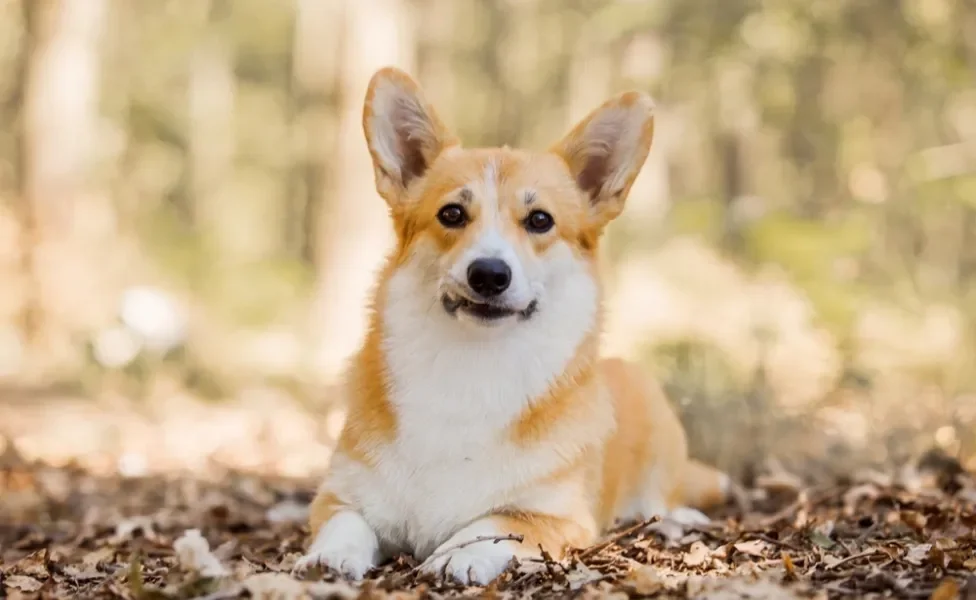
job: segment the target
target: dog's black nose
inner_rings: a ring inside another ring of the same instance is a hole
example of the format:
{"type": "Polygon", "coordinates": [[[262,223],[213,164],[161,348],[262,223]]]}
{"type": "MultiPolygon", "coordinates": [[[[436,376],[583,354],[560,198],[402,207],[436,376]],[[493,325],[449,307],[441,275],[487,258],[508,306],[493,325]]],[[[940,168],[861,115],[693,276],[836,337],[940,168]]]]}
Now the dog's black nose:
{"type": "Polygon", "coordinates": [[[477,259],[470,264],[467,270],[467,277],[468,283],[472,290],[484,297],[493,297],[499,295],[509,287],[511,280],[511,270],[504,260],[495,258],[477,259]]]}

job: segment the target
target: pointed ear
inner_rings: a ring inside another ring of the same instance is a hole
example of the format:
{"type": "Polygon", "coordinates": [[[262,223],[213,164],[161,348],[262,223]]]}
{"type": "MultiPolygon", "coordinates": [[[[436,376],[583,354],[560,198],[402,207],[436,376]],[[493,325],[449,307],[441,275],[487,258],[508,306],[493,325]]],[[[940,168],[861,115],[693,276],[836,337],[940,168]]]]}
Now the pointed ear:
{"type": "Polygon", "coordinates": [[[396,68],[389,67],[377,71],[370,80],[364,104],[363,127],[374,167],[377,191],[392,206],[396,204],[413,181],[423,176],[434,160],[446,147],[458,144],[457,139],[449,133],[430,105],[423,98],[422,90],[410,76],[396,68]]]}
{"type": "Polygon", "coordinates": [[[565,161],[590,204],[594,225],[602,226],[620,214],[630,189],[648,155],[653,136],[653,101],[645,94],[637,92],[626,92],[604,103],[573,128],[563,139],[550,149],[565,161]]]}

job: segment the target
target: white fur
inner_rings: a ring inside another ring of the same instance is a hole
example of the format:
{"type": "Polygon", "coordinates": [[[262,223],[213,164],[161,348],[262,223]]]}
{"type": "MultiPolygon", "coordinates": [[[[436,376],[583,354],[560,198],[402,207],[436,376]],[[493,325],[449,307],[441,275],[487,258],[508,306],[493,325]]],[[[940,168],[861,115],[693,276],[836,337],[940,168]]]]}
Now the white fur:
{"type": "MultiPolygon", "coordinates": [[[[568,248],[557,244],[548,252],[546,275],[540,282],[539,310],[531,319],[503,328],[464,328],[439,305],[437,275],[429,272],[433,248],[420,248],[416,256],[390,278],[384,312],[384,349],[389,371],[392,404],[397,416],[396,442],[376,450],[373,469],[337,456],[324,486],[360,511],[388,552],[408,551],[422,561],[463,528],[496,508],[516,506],[569,517],[574,509],[565,500],[582,496],[578,493],[540,488],[532,495],[519,488],[559,467],[579,452],[583,444],[598,444],[603,440],[581,435],[559,436],[567,445],[546,445],[527,449],[515,447],[507,438],[507,429],[530,403],[544,394],[563,371],[597,320],[598,288],[587,268],[568,248]]],[[[459,557],[474,566],[479,577],[495,571],[496,563],[481,556],[481,550],[470,550],[459,557]]],[[[602,436],[613,428],[612,411],[593,414],[586,424],[602,436]]]]}
{"type": "MultiPolygon", "coordinates": [[[[530,278],[530,273],[537,276],[540,269],[534,264],[525,265],[513,246],[504,236],[499,223],[495,221],[486,224],[476,240],[455,263],[449,272],[449,281],[443,282],[449,286],[456,286],[459,281],[465,281],[468,267],[472,262],[480,258],[498,258],[504,260],[511,268],[511,283],[499,300],[516,311],[524,311],[541,292],[541,285],[530,278]]],[[[459,317],[464,317],[463,313],[459,313],[459,317]]]]}
{"type": "Polygon", "coordinates": [[[303,571],[316,565],[330,568],[351,579],[360,580],[368,570],[377,565],[380,558],[378,538],[360,514],[350,510],[343,510],[334,515],[320,530],[307,552],[295,565],[296,570],[303,571]]]}
{"type": "Polygon", "coordinates": [[[505,535],[490,519],[481,519],[462,529],[448,539],[422,564],[421,570],[438,576],[443,575],[461,582],[478,585],[486,585],[504,571],[515,557],[526,554],[515,541],[500,539],[505,535]]]}
{"type": "MultiPolygon", "coordinates": [[[[466,186],[478,201],[480,210],[477,226],[479,230],[477,238],[446,271],[446,276],[440,283],[445,292],[466,288],[467,269],[473,261],[485,258],[498,258],[505,261],[511,270],[511,284],[498,300],[516,311],[525,310],[541,294],[548,268],[553,264],[562,262],[565,257],[557,251],[549,261],[540,261],[529,255],[518,253],[515,241],[506,236],[502,219],[507,218],[499,209],[499,187],[497,166],[492,162],[488,162],[482,179],[466,186]]],[[[457,316],[464,321],[469,320],[461,313],[457,316]]],[[[518,318],[513,316],[510,320],[518,318]]]]}
{"type": "MultiPolygon", "coordinates": [[[[474,242],[458,256],[445,257],[433,242],[419,240],[385,285],[379,318],[390,405],[396,416],[393,442],[368,447],[368,466],[339,452],[322,487],[351,509],[335,514],[318,534],[301,566],[322,563],[353,577],[360,577],[385,554],[405,550],[424,563],[422,569],[485,585],[503,571],[513,556],[538,552],[512,541],[475,541],[504,534],[489,515],[503,509],[523,510],[572,519],[581,527],[595,531],[594,517],[585,517],[594,490],[585,487],[584,473],[543,485],[540,480],[576,460],[585,449],[600,453],[615,426],[614,403],[606,399],[572,408],[586,412],[553,424],[552,436],[544,443],[525,446],[510,439],[511,427],[530,405],[545,396],[598,324],[600,289],[590,266],[563,241],[554,242],[542,257],[529,250],[500,206],[499,168],[489,161],[481,179],[467,183],[479,206],[474,242]],[[518,312],[537,302],[537,310],[528,319],[518,314],[487,324],[468,317],[462,311],[450,316],[440,302],[444,292],[464,291],[469,264],[479,258],[502,258],[512,270],[512,282],[498,300],[518,312]]],[[[401,173],[400,140],[419,142],[419,150],[432,155],[443,145],[419,95],[390,81],[378,81],[373,96],[370,143],[377,163],[377,188],[389,199],[393,184],[381,181],[380,174],[401,173]]],[[[603,111],[589,124],[582,139],[573,141],[566,153],[587,160],[602,157],[610,158],[601,191],[622,190],[641,150],[641,131],[648,107],[637,105],[603,111]]]]}
{"type": "MultiPolygon", "coordinates": [[[[324,487],[361,515],[362,521],[345,521],[342,530],[326,525],[309,552],[320,562],[361,575],[374,562],[367,559],[374,547],[362,528],[368,524],[383,554],[405,551],[422,561],[434,555],[424,567],[469,582],[486,583],[498,575],[518,552],[538,552],[513,542],[481,542],[450,549],[481,535],[498,535],[493,522],[483,517],[506,507],[577,519],[591,493],[578,478],[545,486],[531,485],[576,458],[585,447],[601,449],[614,427],[613,402],[595,402],[582,408],[593,413],[558,425],[552,438],[561,442],[517,447],[509,437],[512,425],[532,403],[545,395],[598,324],[599,286],[589,265],[561,240],[555,243],[541,256],[521,250],[499,207],[497,170],[489,163],[482,180],[467,185],[479,203],[478,238],[450,264],[433,242],[417,241],[410,257],[391,275],[380,303],[382,342],[391,404],[396,416],[396,435],[392,443],[371,448],[369,467],[340,454],[335,457],[324,487]],[[502,257],[512,269],[512,282],[501,300],[519,311],[536,301],[538,308],[529,320],[513,316],[491,326],[446,312],[440,303],[444,291],[464,286],[469,262],[482,257],[502,257]]],[[[595,530],[594,522],[578,524],[595,530]]]]}

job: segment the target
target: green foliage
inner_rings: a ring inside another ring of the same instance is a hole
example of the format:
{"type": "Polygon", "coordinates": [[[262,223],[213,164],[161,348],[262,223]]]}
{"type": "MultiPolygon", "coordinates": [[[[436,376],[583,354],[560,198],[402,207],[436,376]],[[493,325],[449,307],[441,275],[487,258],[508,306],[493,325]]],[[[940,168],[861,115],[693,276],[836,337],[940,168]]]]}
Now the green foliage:
{"type": "Polygon", "coordinates": [[[772,263],[781,266],[799,286],[807,292],[824,321],[835,330],[843,331],[850,326],[858,308],[858,300],[864,290],[851,276],[844,276],[839,273],[845,260],[856,270],[858,261],[870,246],[871,239],[869,226],[859,214],[852,212],[835,221],[814,221],[781,213],[767,216],[750,227],[746,234],[746,251],[751,260],[758,264],[772,263]]]}

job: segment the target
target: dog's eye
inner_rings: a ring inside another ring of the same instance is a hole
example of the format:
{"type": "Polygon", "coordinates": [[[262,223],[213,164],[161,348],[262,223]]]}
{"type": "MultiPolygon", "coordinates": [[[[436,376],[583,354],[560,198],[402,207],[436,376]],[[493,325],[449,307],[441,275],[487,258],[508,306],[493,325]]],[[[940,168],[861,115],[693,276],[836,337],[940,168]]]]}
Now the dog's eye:
{"type": "Polygon", "coordinates": [[[533,210],[525,220],[525,227],[530,231],[534,233],[544,233],[550,230],[554,224],[554,220],[550,214],[541,210],[533,210]]]}
{"type": "Polygon", "coordinates": [[[467,215],[464,208],[457,204],[448,204],[441,208],[437,215],[439,222],[444,226],[450,228],[456,228],[463,227],[467,221],[467,215]]]}

